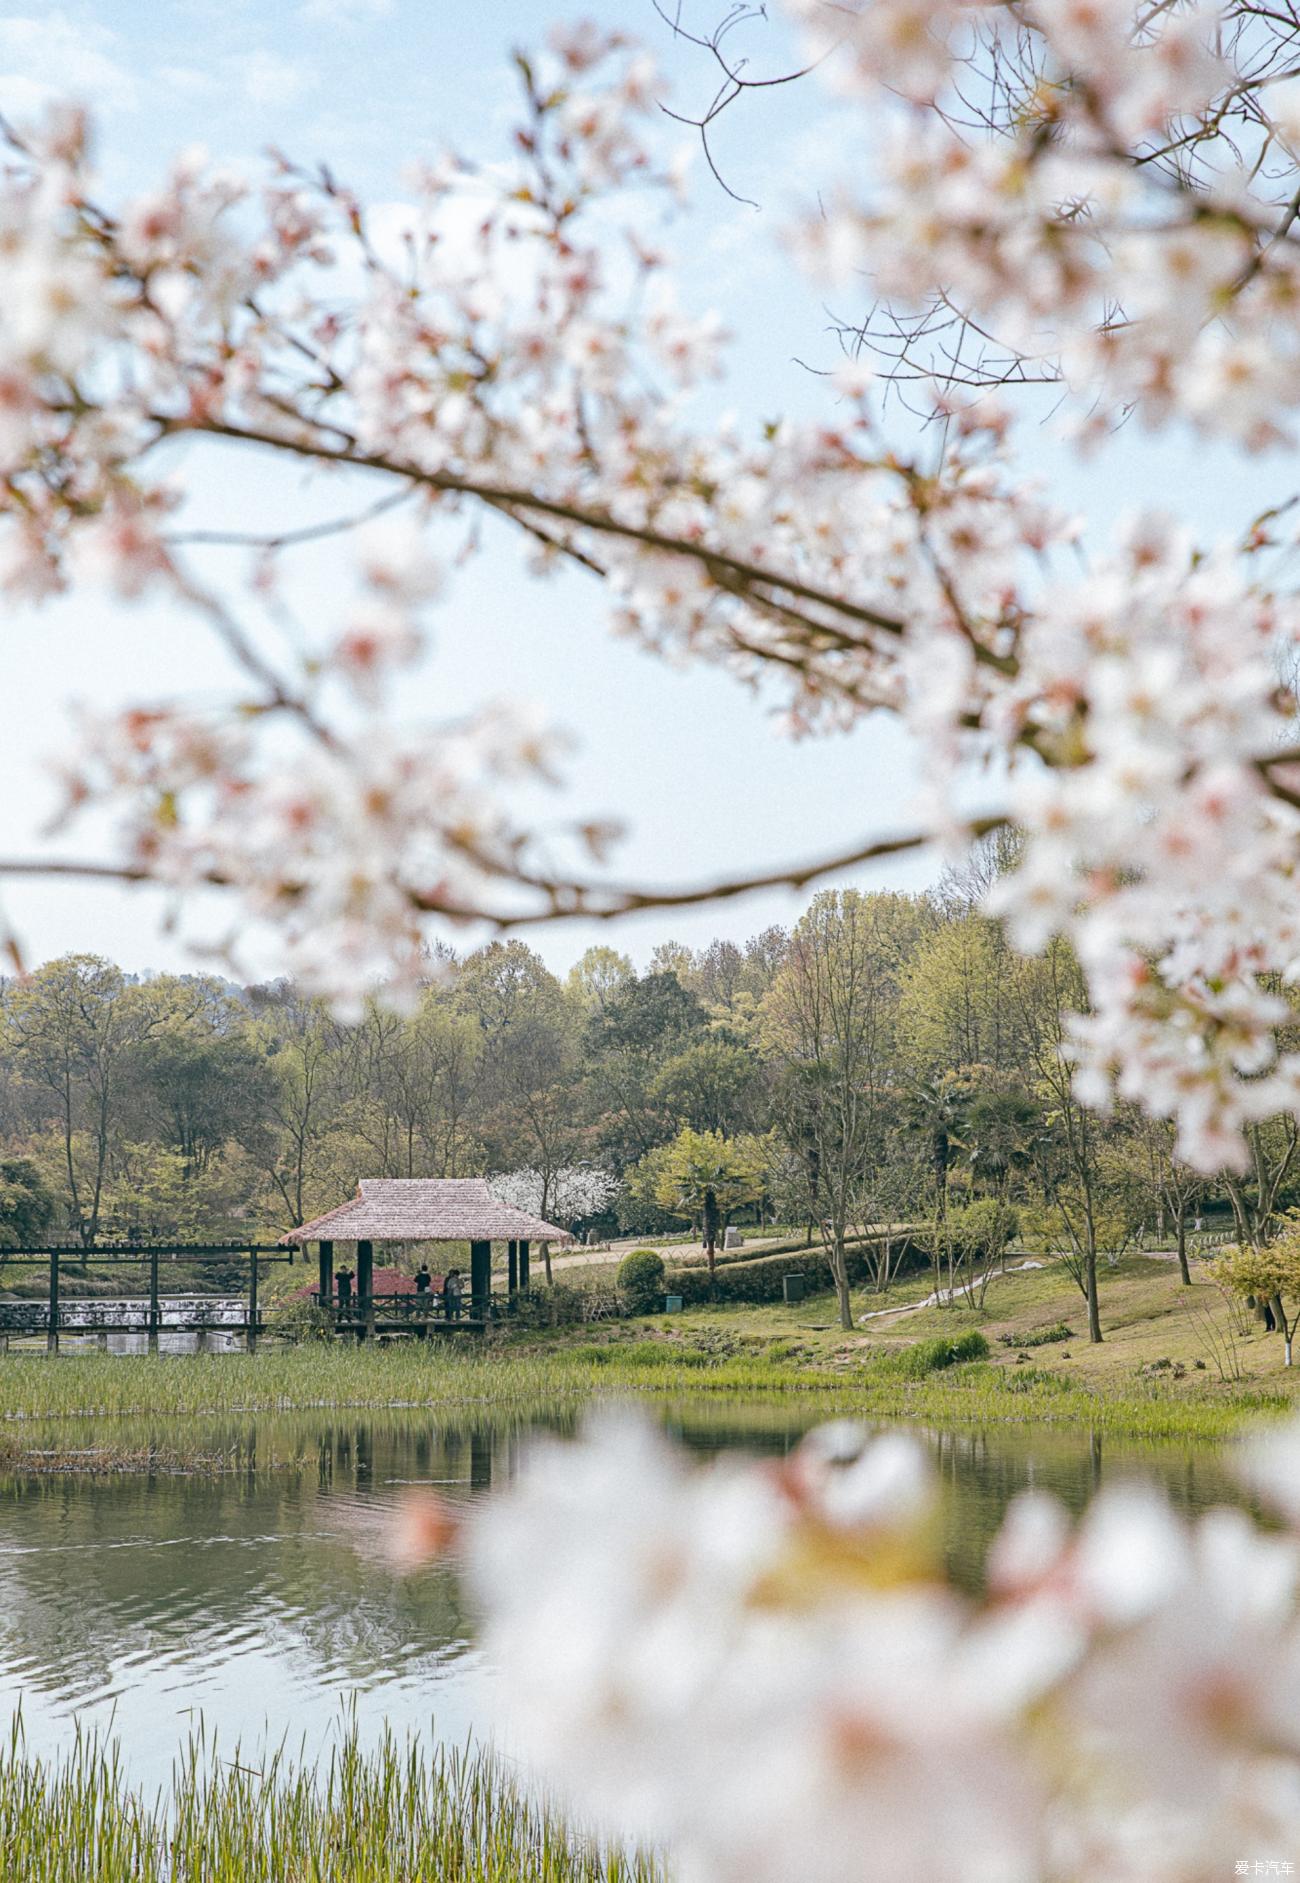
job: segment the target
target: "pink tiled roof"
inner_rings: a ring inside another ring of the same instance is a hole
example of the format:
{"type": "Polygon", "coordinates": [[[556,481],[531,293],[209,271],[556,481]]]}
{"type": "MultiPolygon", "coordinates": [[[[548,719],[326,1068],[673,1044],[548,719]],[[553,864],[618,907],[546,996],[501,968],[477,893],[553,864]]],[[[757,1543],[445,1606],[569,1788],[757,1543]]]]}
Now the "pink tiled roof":
{"type": "Polygon", "coordinates": [[[361,1179],[358,1197],[289,1232],[282,1240],[302,1242],[322,1240],[355,1241],[448,1242],[479,1240],[545,1240],[566,1243],[573,1239],[567,1232],[495,1198],[485,1178],[465,1179],[361,1179]]]}

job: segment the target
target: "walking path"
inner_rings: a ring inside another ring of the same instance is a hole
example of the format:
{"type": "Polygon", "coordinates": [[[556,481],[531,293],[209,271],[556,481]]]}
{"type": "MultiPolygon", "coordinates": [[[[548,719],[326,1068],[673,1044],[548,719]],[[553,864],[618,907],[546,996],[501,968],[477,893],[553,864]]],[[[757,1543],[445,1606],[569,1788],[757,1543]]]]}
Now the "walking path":
{"type": "MultiPolygon", "coordinates": [[[[680,1261],[685,1257],[703,1256],[702,1246],[696,1242],[658,1242],[653,1238],[621,1238],[600,1249],[584,1249],[551,1255],[552,1271],[593,1266],[615,1266],[632,1250],[651,1249],[666,1261],[680,1261]]],[[[770,1249],[783,1246],[790,1240],[789,1235],[752,1240],[747,1238],[742,1246],[745,1256],[761,1255],[770,1249]]],[[[735,1255],[739,1251],[729,1250],[727,1255],[735,1255]]],[[[717,1254],[724,1253],[720,1245],[717,1254]]]]}
{"type": "Polygon", "coordinates": [[[963,1295],[985,1285],[998,1274],[1008,1274],[1044,1268],[1045,1263],[1039,1260],[1027,1259],[1006,1268],[993,1267],[966,1283],[934,1291],[922,1300],[897,1307],[875,1310],[858,1317],[859,1324],[877,1318],[910,1314],[933,1306],[950,1303],[959,1295],[963,1295]]]}

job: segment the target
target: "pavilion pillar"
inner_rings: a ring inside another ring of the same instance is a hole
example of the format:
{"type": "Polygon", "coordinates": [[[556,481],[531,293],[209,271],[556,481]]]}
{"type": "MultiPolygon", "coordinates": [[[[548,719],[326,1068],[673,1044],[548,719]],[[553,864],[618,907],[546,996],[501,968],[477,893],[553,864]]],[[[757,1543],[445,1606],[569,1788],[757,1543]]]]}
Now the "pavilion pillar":
{"type": "Polygon", "coordinates": [[[529,1268],[530,1244],[527,1239],[521,1239],[518,1244],[518,1284],[520,1291],[525,1293],[529,1291],[529,1268]]]}
{"type": "Polygon", "coordinates": [[[333,1304],[333,1241],[321,1240],[318,1245],[318,1285],[319,1305],[323,1311],[331,1311],[333,1304]]]}
{"type": "Polygon", "coordinates": [[[519,1243],[515,1240],[509,1240],[507,1246],[507,1279],[508,1295],[512,1296],[517,1292],[519,1284],[518,1258],[519,1252],[519,1243]]]}
{"type": "Polygon", "coordinates": [[[59,1294],[59,1256],[56,1251],[50,1253],[49,1264],[48,1325],[47,1330],[47,1351],[56,1354],[59,1350],[59,1323],[60,1317],[59,1294]]]}
{"type": "Polygon", "coordinates": [[[491,1242],[487,1240],[475,1240],[470,1243],[471,1269],[471,1312],[477,1318],[486,1319],[490,1300],[491,1288],[491,1242]]]}
{"type": "Polygon", "coordinates": [[[149,1266],[149,1302],[147,1326],[147,1347],[149,1352],[156,1354],[159,1348],[159,1331],[161,1323],[159,1280],[159,1258],[157,1248],[150,1251],[149,1266]]]}
{"type": "Polygon", "coordinates": [[[356,1245],[356,1311],[358,1319],[358,1337],[363,1339],[373,1332],[374,1320],[373,1281],[373,1244],[369,1241],[358,1241],[356,1245]]]}
{"type": "Polygon", "coordinates": [[[250,1250],[249,1306],[246,1344],[248,1353],[256,1352],[259,1315],[259,1264],[257,1250],[250,1250]]]}

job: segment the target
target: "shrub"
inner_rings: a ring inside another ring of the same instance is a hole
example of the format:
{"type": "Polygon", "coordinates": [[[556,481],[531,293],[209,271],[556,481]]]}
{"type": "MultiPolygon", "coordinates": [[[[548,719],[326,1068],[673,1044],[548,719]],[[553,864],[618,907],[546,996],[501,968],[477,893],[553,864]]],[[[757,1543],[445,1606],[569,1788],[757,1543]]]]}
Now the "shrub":
{"type": "Polygon", "coordinates": [[[274,1332],[296,1343],[307,1341],[333,1341],[336,1333],[335,1317],[332,1311],[308,1300],[294,1299],[284,1306],[276,1308],[273,1323],[274,1332]]]}
{"type": "MultiPolygon", "coordinates": [[[[711,1288],[708,1270],[702,1266],[676,1266],[666,1271],[665,1284],[667,1292],[681,1295],[687,1305],[717,1301],[756,1303],[781,1301],[786,1274],[806,1275],[810,1292],[824,1292],[834,1285],[825,1251],[817,1247],[723,1263],[720,1258],[711,1288]]],[[[874,1280],[874,1271],[863,1246],[846,1248],[846,1262],[850,1284],[860,1285],[874,1280]]],[[[902,1254],[896,1273],[922,1264],[929,1257],[913,1242],[902,1254]]]]}
{"type": "Polygon", "coordinates": [[[989,1352],[988,1342],[981,1332],[973,1331],[955,1337],[941,1336],[918,1342],[908,1347],[878,1357],[876,1365],[905,1379],[919,1379],[956,1364],[987,1359],[989,1352]]]}
{"type": "Polygon", "coordinates": [[[632,1251],[621,1261],[617,1272],[618,1291],[630,1313],[651,1313],[661,1306],[665,1290],[665,1268],[661,1257],[654,1250],[643,1249],[632,1251]]]}
{"type": "Polygon", "coordinates": [[[1063,1321],[1019,1334],[1005,1333],[998,1336],[1000,1342],[1006,1346],[1019,1349],[1027,1349],[1068,1340],[1073,1337],[1073,1331],[1067,1323],[1063,1321]]]}
{"type": "Polygon", "coordinates": [[[1074,1390],[1072,1383],[1060,1374],[1034,1366],[1029,1366],[1013,1371],[999,1372],[998,1383],[1008,1393],[1041,1393],[1064,1394],[1074,1390]]]}
{"type": "Polygon", "coordinates": [[[581,1324],[585,1318],[583,1290],[558,1282],[551,1286],[533,1288],[528,1292],[513,1296],[511,1309],[516,1325],[522,1328],[546,1329],[581,1324]]]}
{"type": "Polygon", "coordinates": [[[1016,1209],[995,1198],[981,1198],[949,1214],[947,1225],[958,1253],[966,1260],[974,1264],[991,1261],[999,1256],[1018,1232],[1019,1224],[1016,1209]]]}
{"type": "Polygon", "coordinates": [[[617,1339],[583,1342],[560,1349],[550,1358],[583,1370],[594,1368],[634,1372],[704,1368],[715,1364],[715,1356],[701,1347],[676,1340],[617,1339]]]}

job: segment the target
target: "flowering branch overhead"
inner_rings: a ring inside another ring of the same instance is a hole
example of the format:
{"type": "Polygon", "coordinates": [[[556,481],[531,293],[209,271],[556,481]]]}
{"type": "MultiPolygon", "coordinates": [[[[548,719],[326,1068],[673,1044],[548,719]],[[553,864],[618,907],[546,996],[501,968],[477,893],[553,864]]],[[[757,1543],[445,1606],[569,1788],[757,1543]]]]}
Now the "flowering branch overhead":
{"type": "Polygon", "coordinates": [[[1026,835],[1021,862],[992,895],[1022,946],[1069,936],[1087,973],[1091,1007],[1071,1035],[1081,1093],[1102,1104],[1113,1089],[1179,1121],[1181,1154],[1205,1170],[1240,1160],[1242,1126],[1300,1102],[1300,1059],[1278,1049],[1279,983],[1300,959],[1295,882],[1300,794],[1292,693],[1282,682],[1296,606],[1274,578],[1285,503],[1237,544],[1197,545],[1173,520],[1137,519],[1106,556],[1084,560],[1080,527],[1016,474],[1008,409],[986,389],[1048,379],[1078,403],[1084,444],[1126,414],[1153,426],[1179,421],[1255,454],[1292,439],[1300,389],[1295,87],[1261,12],[1134,11],[1119,0],[1047,0],[988,8],[925,0],[832,8],[796,0],[818,73],[858,96],[884,150],[853,169],[792,234],[799,255],[834,279],[865,270],[907,342],[894,370],[923,390],[932,426],[908,452],[884,430],[880,392],[858,359],[831,374],[824,417],[745,430],[692,417],[729,351],[720,323],[683,314],[646,232],[645,199],[677,184],[654,155],[659,85],[644,53],[589,26],[554,35],[544,57],[517,59],[525,103],[512,157],[489,171],[452,157],[420,174],[409,225],[394,245],[335,177],[277,161],[262,191],[185,161],[156,194],[111,213],[95,200],[84,123],[68,112],[11,141],[0,265],[0,582],[11,597],[40,597],[82,580],[175,602],[206,624],[232,658],[242,689],[221,707],[163,700],[84,720],[65,778],[64,824],[97,807],[116,820],[120,848],[92,872],[184,890],[210,884],[283,931],[287,966],[339,999],[380,978],[399,990],[424,974],[427,919],[515,923],[673,906],[816,875],[1012,820],[1026,835]],[[614,833],[593,819],[552,845],[508,808],[516,781],[556,777],[559,742],[520,712],[493,708],[451,726],[401,725],[393,706],[455,567],[483,549],[479,520],[513,530],[538,574],[569,564],[607,595],[613,628],[651,650],[780,686],[791,731],[853,727],[880,710],[899,716],[927,755],[914,828],[788,867],[680,889],[609,883],[596,868],[614,833]],[[187,528],[163,467],[176,438],[314,465],[366,487],[351,516],[309,527],[228,532],[256,556],[244,613],[189,565],[218,533],[187,528]],[[270,657],[257,622],[280,611],[279,565],[297,544],[354,524],[355,588],[321,647],[270,657]],[[965,806],[979,771],[993,803],[974,821],[965,806]],[[433,553],[448,528],[462,532],[458,557],[433,553]]]}

